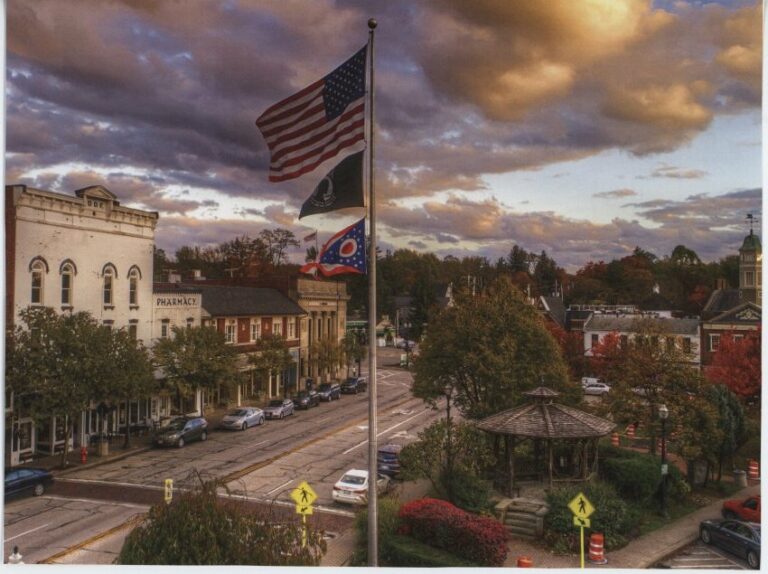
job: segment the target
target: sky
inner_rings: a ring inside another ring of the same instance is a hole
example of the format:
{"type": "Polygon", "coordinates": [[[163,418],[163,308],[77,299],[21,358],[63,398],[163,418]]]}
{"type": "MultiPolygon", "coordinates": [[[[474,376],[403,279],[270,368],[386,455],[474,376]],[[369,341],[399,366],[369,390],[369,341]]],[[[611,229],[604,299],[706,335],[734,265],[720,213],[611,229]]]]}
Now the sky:
{"type": "MultiPolygon", "coordinates": [[[[68,194],[88,185],[105,185],[125,205],[159,212],[155,243],[171,255],[182,245],[211,245],[282,226],[301,238],[318,228],[321,241],[364,215],[362,211],[297,218],[302,204],[325,174],[325,169],[282,184],[268,183],[269,155],[254,120],[268,107],[327,74],[368,42],[368,18],[375,18],[375,163],[378,242],[381,249],[407,248],[439,255],[502,257],[516,244],[532,252],[545,251],[570,272],[590,262],[624,257],[638,246],[663,258],[681,243],[709,262],[735,253],[748,230],[746,213],[762,216],[761,86],[763,16],[760,1],[706,2],[623,0],[423,0],[207,0],[6,0],[6,181],[68,194]]],[[[303,259],[304,245],[291,253],[295,262],[303,259]]]]}

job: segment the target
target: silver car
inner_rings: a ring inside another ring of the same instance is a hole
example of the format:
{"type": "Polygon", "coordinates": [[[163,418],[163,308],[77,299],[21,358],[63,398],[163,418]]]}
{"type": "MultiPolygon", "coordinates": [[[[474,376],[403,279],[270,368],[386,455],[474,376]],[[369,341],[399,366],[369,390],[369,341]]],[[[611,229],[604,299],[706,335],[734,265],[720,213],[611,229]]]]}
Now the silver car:
{"type": "Polygon", "coordinates": [[[267,419],[282,419],[286,416],[294,414],[295,405],[291,399],[273,399],[264,410],[264,413],[267,419]]]}
{"type": "Polygon", "coordinates": [[[262,425],[265,421],[265,414],[261,409],[254,407],[242,407],[233,410],[223,417],[220,424],[220,428],[234,430],[245,430],[250,427],[262,425]]]}

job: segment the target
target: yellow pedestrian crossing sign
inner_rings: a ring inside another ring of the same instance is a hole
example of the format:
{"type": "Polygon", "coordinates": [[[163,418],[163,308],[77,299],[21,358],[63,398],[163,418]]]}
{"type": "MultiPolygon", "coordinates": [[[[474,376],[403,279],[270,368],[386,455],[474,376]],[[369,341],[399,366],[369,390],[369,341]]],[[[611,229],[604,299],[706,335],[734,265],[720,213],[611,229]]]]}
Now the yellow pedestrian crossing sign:
{"type": "Polygon", "coordinates": [[[310,505],[303,505],[297,504],[296,507],[296,513],[303,515],[312,515],[313,513],[313,507],[310,505]]]}
{"type": "Polygon", "coordinates": [[[296,502],[297,508],[300,506],[310,506],[317,498],[317,494],[306,481],[302,481],[297,488],[292,491],[290,495],[292,499],[296,502]]]}
{"type": "Polygon", "coordinates": [[[580,492],[569,502],[568,507],[576,517],[584,519],[588,518],[595,510],[595,509],[583,493],[580,492]]]}

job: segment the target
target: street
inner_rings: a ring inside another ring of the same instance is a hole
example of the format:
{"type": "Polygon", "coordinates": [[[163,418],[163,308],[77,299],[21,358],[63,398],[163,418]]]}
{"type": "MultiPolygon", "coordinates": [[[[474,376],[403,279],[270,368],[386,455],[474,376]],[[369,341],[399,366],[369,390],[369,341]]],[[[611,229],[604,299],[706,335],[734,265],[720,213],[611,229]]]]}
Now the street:
{"type": "Polygon", "coordinates": [[[700,539],[684,548],[667,559],[663,563],[663,568],[682,569],[716,569],[745,570],[749,569],[748,563],[740,558],[711,545],[704,544],[700,539]]]}
{"type": "MultiPolygon", "coordinates": [[[[119,543],[130,530],[132,523],[121,529],[117,527],[148,508],[152,502],[160,499],[164,480],[172,477],[175,488],[190,487],[197,471],[204,477],[215,477],[223,480],[232,496],[291,505],[289,493],[302,480],[309,482],[319,496],[315,508],[351,518],[355,509],[331,501],[332,485],[350,468],[367,469],[367,425],[368,391],[357,395],[349,395],[292,416],[243,431],[212,430],[207,441],[190,443],[183,448],[154,449],[119,460],[71,472],[57,480],[49,495],[10,501],[5,512],[5,558],[17,544],[27,564],[47,559],[59,563],[110,563],[119,551],[119,543]],[[108,550],[100,551],[99,545],[106,545],[108,550]],[[79,548],[87,540],[87,548],[79,548]]],[[[379,444],[413,442],[420,430],[441,415],[410,395],[410,372],[382,367],[377,370],[379,444]]]]}

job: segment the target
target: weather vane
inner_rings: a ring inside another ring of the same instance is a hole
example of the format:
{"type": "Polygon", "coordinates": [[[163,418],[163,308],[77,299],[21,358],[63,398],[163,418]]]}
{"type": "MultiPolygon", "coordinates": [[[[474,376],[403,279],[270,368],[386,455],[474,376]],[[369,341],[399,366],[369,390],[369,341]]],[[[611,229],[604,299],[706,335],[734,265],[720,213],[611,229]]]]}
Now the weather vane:
{"type": "Polygon", "coordinates": [[[754,223],[758,223],[758,219],[751,213],[747,213],[746,216],[746,221],[749,223],[750,227],[750,235],[753,235],[753,229],[754,223]]]}

